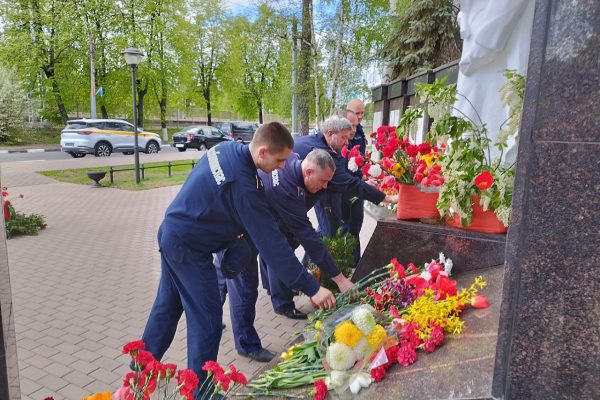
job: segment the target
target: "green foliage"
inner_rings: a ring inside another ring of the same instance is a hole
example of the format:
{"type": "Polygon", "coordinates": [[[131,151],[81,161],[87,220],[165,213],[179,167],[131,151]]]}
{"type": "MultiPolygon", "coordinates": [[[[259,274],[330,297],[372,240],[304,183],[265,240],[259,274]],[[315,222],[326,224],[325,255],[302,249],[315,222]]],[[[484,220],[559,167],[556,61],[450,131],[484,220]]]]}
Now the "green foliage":
{"type": "Polygon", "coordinates": [[[26,95],[19,80],[14,72],[0,66],[0,142],[7,141],[10,137],[10,131],[15,129],[22,124],[22,118],[26,105],[26,95]]]}
{"type": "MultiPolygon", "coordinates": [[[[417,109],[426,110],[436,120],[429,134],[442,143],[448,143],[445,154],[441,160],[441,164],[445,182],[440,191],[437,207],[441,215],[449,215],[452,211],[458,214],[464,227],[470,223],[473,211],[472,198],[478,198],[484,210],[492,209],[506,227],[509,221],[514,180],[514,165],[505,166],[501,161],[501,157],[492,161],[490,154],[490,145],[496,145],[501,149],[505,148],[508,135],[502,137],[494,144],[488,137],[486,128],[469,119],[452,115],[452,108],[457,96],[456,85],[444,85],[444,80],[438,80],[432,84],[419,85],[418,94],[422,101],[417,109]],[[493,183],[488,189],[479,189],[474,182],[475,178],[486,170],[493,176],[493,183]]],[[[505,91],[512,94],[505,101],[513,104],[512,111],[520,113],[523,97],[524,81],[511,73],[506,75],[513,89],[505,91]]],[[[408,125],[419,116],[415,110],[401,120],[401,125],[408,125]]]]}
{"type": "Polygon", "coordinates": [[[460,54],[461,42],[456,18],[458,11],[453,0],[414,0],[407,5],[403,2],[398,10],[397,16],[393,18],[394,24],[386,44],[380,53],[393,70],[393,78],[412,75],[418,71],[434,68],[459,58],[460,54]]]}
{"type": "Polygon", "coordinates": [[[11,212],[11,217],[10,221],[6,222],[6,234],[9,239],[15,236],[22,235],[38,235],[38,231],[46,227],[45,217],[39,214],[32,213],[27,215],[23,213],[17,212],[13,209],[11,212]]]}
{"type": "MultiPolygon", "coordinates": [[[[349,233],[344,233],[342,228],[339,228],[334,237],[324,237],[323,240],[326,247],[342,274],[347,277],[351,276],[352,269],[355,267],[355,263],[353,253],[358,243],[357,239],[349,233]]],[[[335,293],[339,292],[337,285],[328,277],[324,274],[320,274],[320,282],[321,286],[325,287],[335,293]]],[[[314,265],[310,269],[317,268],[314,265]]]]}

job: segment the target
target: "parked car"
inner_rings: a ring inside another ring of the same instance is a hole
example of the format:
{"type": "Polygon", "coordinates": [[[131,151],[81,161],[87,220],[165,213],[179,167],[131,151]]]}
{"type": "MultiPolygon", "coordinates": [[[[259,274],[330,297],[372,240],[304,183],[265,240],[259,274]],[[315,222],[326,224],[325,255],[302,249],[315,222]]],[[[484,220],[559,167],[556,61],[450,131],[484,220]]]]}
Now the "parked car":
{"type": "MultiPolygon", "coordinates": [[[[86,154],[92,154],[98,157],[109,156],[114,152],[120,152],[124,154],[133,154],[135,141],[134,126],[124,120],[112,119],[78,119],[68,121],[66,126],[61,133],[61,151],[65,152],[76,158],[85,157],[86,154]]],[[[148,132],[138,129],[138,150],[148,154],[159,153],[162,144],[159,134],[148,132]]]]}
{"type": "Polygon", "coordinates": [[[171,146],[177,148],[180,152],[184,152],[189,148],[195,148],[201,151],[206,150],[219,143],[232,140],[231,138],[217,128],[209,126],[191,126],[173,135],[173,141],[171,146]]]}
{"type": "Polygon", "coordinates": [[[255,132],[259,125],[255,123],[236,121],[231,122],[215,122],[213,125],[229,136],[231,139],[247,143],[251,141],[255,132]]]}

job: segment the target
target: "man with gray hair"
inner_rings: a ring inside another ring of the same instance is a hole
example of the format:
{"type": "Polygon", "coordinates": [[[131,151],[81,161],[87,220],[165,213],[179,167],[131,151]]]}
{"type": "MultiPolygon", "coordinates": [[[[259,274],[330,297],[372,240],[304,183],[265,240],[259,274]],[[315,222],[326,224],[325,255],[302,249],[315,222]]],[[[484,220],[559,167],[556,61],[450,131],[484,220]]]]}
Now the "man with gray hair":
{"type": "Polygon", "coordinates": [[[389,196],[351,173],[347,168],[347,160],[341,156],[342,147],[348,144],[348,140],[353,130],[352,124],[348,119],[335,115],[329,117],[321,124],[322,132],[311,136],[303,136],[295,140],[294,151],[303,159],[314,149],[321,149],[327,151],[332,157],[336,165],[336,169],[332,179],[326,191],[315,206],[319,227],[323,236],[335,236],[338,229],[344,225],[344,218],[342,214],[342,204],[343,198],[357,197],[358,199],[367,200],[377,204],[383,201],[393,203],[397,201],[397,196],[389,196]]]}
{"type": "MultiPolygon", "coordinates": [[[[309,219],[307,213],[314,205],[327,187],[336,170],[336,166],[332,157],[327,151],[320,149],[313,149],[301,162],[297,155],[293,154],[288,159],[284,168],[268,174],[259,174],[265,185],[265,191],[271,212],[279,224],[280,231],[285,235],[290,245],[294,249],[302,245],[306,253],[320,269],[336,283],[342,293],[353,287],[352,283],[341,273],[309,219]]],[[[278,266],[268,265],[261,256],[260,260],[263,285],[270,293],[274,311],[289,318],[296,319],[305,319],[307,315],[296,309],[293,299],[294,292],[270,271],[278,266]]]]}

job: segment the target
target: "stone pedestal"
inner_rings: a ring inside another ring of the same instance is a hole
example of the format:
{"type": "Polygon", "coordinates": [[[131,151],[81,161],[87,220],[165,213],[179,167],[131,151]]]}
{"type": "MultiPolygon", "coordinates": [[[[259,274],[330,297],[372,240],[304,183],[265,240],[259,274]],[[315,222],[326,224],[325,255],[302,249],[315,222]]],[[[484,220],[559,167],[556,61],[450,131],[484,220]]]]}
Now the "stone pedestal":
{"type": "Polygon", "coordinates": [[[520,138],[511,227],[507,236],[506,269],[494,382],[494,395],[508,399],[600,399],[600,243],[600,183],[597,175],[600,167],[600,4],[594,0],[565,1],[553,0],[538,0],[536,4],[520,138]]]}
{"type": "Polygon", "coordinates": [[[0,317],[0,399],[5,400],[16,400],[20,399],[19,374],[17,360],[17,353],[11,291],[6,246],[6,238],[3,214],[0,212],[0,317]]]}

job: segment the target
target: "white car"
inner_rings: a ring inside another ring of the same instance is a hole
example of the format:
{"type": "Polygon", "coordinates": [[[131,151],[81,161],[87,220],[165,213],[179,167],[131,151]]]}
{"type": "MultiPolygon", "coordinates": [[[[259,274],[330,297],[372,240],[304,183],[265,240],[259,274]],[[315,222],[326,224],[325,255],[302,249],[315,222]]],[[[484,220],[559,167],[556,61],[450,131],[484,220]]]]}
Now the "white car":
{"type": "MultiPolygon", "coordinates": [[[[124,154],[134,154],[135,133],[134,126],[124,120],[112,119],[78,119],[68,121],[67,126],[61,131],[61,150],[69,154],[75,158],[83,157],[87,154],[93,154],[97,157],[105,156],[109,156],[114,152],[120,152],[124,154]]],[[[155,133],[147,132],[138,129],[138,150],[148,154],[157,153],[161,148],[161,140],[159,135],[155,133]]]]}

